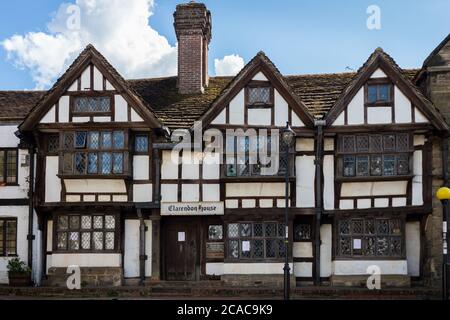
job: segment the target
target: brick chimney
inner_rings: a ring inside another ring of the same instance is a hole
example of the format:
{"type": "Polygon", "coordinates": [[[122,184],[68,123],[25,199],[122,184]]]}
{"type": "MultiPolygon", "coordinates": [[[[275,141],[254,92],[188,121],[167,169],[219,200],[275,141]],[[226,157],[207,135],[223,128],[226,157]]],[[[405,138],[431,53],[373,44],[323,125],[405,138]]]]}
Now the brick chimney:
{"type": "Polygon", "coordinates": [[[178,80],[179,92],[182,94],[195,94],[204,92],[204,88],[208,86],[208,49],[211,38],[211,14],[204,4],[192,1],[188,3],[177,5],[174,15],[174,25],[178,41],[178,80]]]}

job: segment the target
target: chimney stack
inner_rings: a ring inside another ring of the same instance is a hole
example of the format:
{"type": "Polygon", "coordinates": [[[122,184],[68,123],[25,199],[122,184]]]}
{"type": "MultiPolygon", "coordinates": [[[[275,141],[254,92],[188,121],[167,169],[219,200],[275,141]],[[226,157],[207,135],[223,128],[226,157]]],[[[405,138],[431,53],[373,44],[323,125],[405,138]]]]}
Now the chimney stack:
{"type": "Polygon", "coordinates": [[[174,15],[174,25],[178,42],[178,85],[180,94],[196,94],[204,92],[204,88],[208,86],[208,50],[211,37],[211,14],[204,4],[192,1],[188,3],[177,5],[174,15]]]}

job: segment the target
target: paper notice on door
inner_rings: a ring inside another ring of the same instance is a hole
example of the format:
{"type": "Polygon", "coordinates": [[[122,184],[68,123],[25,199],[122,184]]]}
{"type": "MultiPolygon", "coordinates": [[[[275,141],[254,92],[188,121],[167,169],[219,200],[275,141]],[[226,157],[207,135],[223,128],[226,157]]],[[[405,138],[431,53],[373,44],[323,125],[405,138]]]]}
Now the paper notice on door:
{"type": "Polygon", "coordinates": [[[362,244],[361,239],[353,239],[353,249],[357,249],[358,250],[362,249],[362,244]]]}
{"type": "Polygon", "coordinates": [[[178,242],[185,242],[185,232],[178,232],[178,242]]]}
{"type": "Polygon", "coordinates": [[[250,241],[243,241],[242,244],[242,251],[245,252],[249,252],[250,250],[250,241]]]}

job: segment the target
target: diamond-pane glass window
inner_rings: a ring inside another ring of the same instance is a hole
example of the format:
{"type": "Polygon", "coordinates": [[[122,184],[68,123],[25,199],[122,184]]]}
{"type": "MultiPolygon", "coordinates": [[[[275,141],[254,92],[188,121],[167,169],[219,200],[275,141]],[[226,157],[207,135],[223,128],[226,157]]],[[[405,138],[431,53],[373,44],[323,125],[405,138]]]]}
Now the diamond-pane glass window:
{"type": "Polygon", "coordinates": [[[135,151],[138,152],[148,152],[148,135],[136,135],[135,140],[135,151]]]}
{"type": "Polygon", "coordinates": [[[113,232],[106,232],[105,235],[105,249],[108,250],[112,250],[114,249],[114,245],[115,233],[113,232]]]}
{"type": "Polygon", "coordinates": [[[59,216],[58,221],[58,229],[63,230],[67,230],[69,225],[68,220],[68,216],[59,216]]]}
{"type": "Polygon", "coordinates": [[[75,135],[75,148],[80,149],[85,148],[86,146],[87,132],[76,132],[75,135]]]}
{"type": "Polygon", "coordinates": [[[263,224],[261,223],[254,223],[253,226],[254,237],[263,237],[264,234],[263,229],[263,224]]]}
{"type": "Polygon", "coordinates": [[[380,152],[383,150],[382,137],[381,135],[371,135],[369,139],[369,147],[370,151],[375,152],[380,152]]]}
{"type": "Polygon", "coordinates": [[[102,132],[102,146],[101,144],[102,149],[111,149],[112,147],[112,134],[109,132],[102,132]]]}
{"type": "Polygon", "coordinates": [[[397,136],[397,140],[396,141],[397,143],[396,148],[397,146],[397,151],[408,151],[409,147],[409,135],[407,134],[398,134],[397,136]]]}
{"type": "Polygon", "coordinates": [[[58,233],[57,236],[57,248],[63,250],[67,250],[67,233],[58,233]]]}
{"type": "Polygon", "coordinates": [[[396,139],[395,135],[384,135],[383,138],[383,145],[384,151],[394,151],[396,146],[396,139]]]}
{"type": "Polygon", "coordinates": [[[82,216],[81,223],[81,228],[83,229],[87,229],[87,230],[92,228],[92,217],[90,216],[82,216]]]}
{"type": "Polygon", "coordinates": [[[48,140],[47,151],[50,153],[54,153],[58,152],[59,148],[59,135],[50,135],[49,137],[48,135],[48,140]]]}
{"type": "Polygon", "coordinates": [[[356,159],[356,175],[359,176],[368,176],[369,174],[369,157],[367,156],[357,156],[356,159]]]}
{"type": "Polygon", "coordinates": [[[311,225],[309,224],[295,224],[294,227],[294,240],[297,241],[306,241],[311,240],[311,225]]]}
{"type": "Polygon", "coordinates": [[[395,171],[395,156],[393,155],[384,155],[383,158],[383,175],[388,176],[392,176],[396,174],[395,171]]]}
{"type": "Polygon", "coordinates": [[[94,250],[103,250],[103,241],[104,233],[102,232],[93,232],[93,236],[94,250]]]}
{"type": "Polygon", "coordinates": [[[401,154],[397,155],[397,174],[401,175],[405,175],[409,174],[410,170],[409,169],[409,158],[408,154],[401,154]]]}
{"type": "Polygon", "coordinates": [[[252,233],[252,229],[251,231],[252,226],[251,224],[243,223],[241,224],[240,225],[240,237],[251,237],[252,233]]]}
{"type": "Polygon", "coordinates": [[[88,156],[88,173],[91,174],[97,174],[98,172],[98,154],[96,153],[89,153],[88,156]]]}
{"type": "Polygon", "coordinates": [[[86,154],[84,153],[76,153],[75,156],[75,169],[77,174],[85,174],[86,172],[87,163],[86,158],[86,154]]]}
{"type": "Polygon", "coordinates": [[[89,232],[85,232],[81,233],[81,248],[84,250],[90,250],[91,248],[91,233],[89,232]]]}
{"type": "Polygon", "coordinates": [[[254,250],[254,257],[257,258],[263,258],[264,256],[264,240],[263,240],[258,239],[253,241],[254,245],[253,244],[254,250]]]}
{"type": "Polygon", "coordinates": [[[79,97],[75,98],[74,107],[74,112],[85,113],[105,113],[111,111],[110,106],[110,97],[79,97]]]}
{"type": "Polygon", "coordinates": [[[265,236],[268,237],[275,237],[277,236],[277,232],[276,225],[275,223],[268,223],[266,224],[265,225],[265,236]]]}
{"type": "Polygon", "coordinates": [[[93,220],[94,229],[102,229],[103,227],[103,216],[95,216],[94,215],[93,220]]]}
{"type": "Polygon", "coordinates": [[[113,173],[118,174],[124,173],[123,172],[124,157],[123,153],[114,153],[113,156],[113,173]]]}
{"type": "Polygon", "coordinates": [[[239,241],[237,240],[231,240],[233,241],[228,241],[228,256],[231,258],[235,259],[239,258],[239,241]]]}
{"type": "Polygon", "coordinates": [[[101,153],[101,158],[102,174],[110,174],[112,169],[112,157],[111,153],[101,153]]]}
{"type": "Polygon", "coordinates": [[[342,151],[345,152],[354,152],[355,150],[355,137],[353,136],[344,136],[342,139],[342,151]]]}
{"type": "Polygon", "coordinates": [[[277,241],[273,239],[266,239],[266,257],[270,258],[274,258],[276,257],[277,247],[277,241]]]}
{"type": "Polygon", "coordinates": [[[113,134],[113,148],[116,149],[122,149],[124,148],[125,140],[125,136],[123,131],[115,131],[113,134]]]}
{"type": "Polygon", "coordinates": [[[252,105],[259,104],[264,104],[266,105],[271,103],[271,88],[269,87],[252,87],[248,88],[248,104],[252,105]]]}
{"type": "Polygon", "coordinates": [[[69,235],[69,250],[73,251],[75,250],[79,250],[79,233],[77,232],[70,232],[69,235]]]}
{"type": "Polygon", "coordinates": [[[367,136],[357,136],[356,139],[356,144],[357,152],[367,152],[369,149],[369,137],[367,136]]]}
{"type": "Polygon", "coordinates": [[[69,217],[69,227],[71,230],[75,229],[79,229],[80,227],[80,217],[76,215],[72,215],[70,216],[69,217]]]}
{"type": "Polygon", "coordinates": [[[238,234],[239,225],[237,224],[229,224],[228,227],[228,236],[229,238],[233,238],[238,237],[239,233],[238,234]]]}
{"type": "Polygon", "coordinates": [[[63,146],[65,150],[69,150],[73,148],[74,144],[74,134],[72,133],[64,133],[64,144],[63,146]]]}
{"type": "Polygon", "coordinates": [[[99,132],[89,132],[88,147],[90,149],[99,149],[100,141],[100,136],[99,132]]]}
{"type": "Polygon", "coordinates": [[[370,168],[372,177],[373,176],[380,176],[382,173],[382,159],[381,155],[372,155],[371,158],[371,168],[370,168]]]}
{"type": "Polygon", "coordinates": [[[105,229],[115,229],[115,217],[110,215],[106,215],[105,218],[105,229]]]}
{"type": "Polygon", "coordinates": [[[210,225],[208,228],[208,239],[211,240],[222,240],[223,238],[223,226],[221,225],[210,225]]]}
{"type": "Polygon", "coordinates": [[[347,177],[350,177],[355,175],[355,157],[353,156],[344,156],[343,163],[343,175],[347,177]]]}

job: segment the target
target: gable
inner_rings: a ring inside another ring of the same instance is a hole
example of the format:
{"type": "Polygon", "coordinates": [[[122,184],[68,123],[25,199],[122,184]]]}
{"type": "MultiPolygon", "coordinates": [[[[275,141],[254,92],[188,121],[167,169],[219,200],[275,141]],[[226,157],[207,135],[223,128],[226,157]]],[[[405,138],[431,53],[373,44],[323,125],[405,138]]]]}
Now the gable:
{"type": "Polygon", "coordinates": [[[288,120],[292,127],[304,127],[308,126],[312,127],[314,122],[306,107],[294,93],[290,87],[270,60],[266,57],[264,53],[260,52],[240,72],[223,91],[221,95],[214,101],[210,108],[200,119],[205,127],[209,125],[218,126],[266,126],[285,127],[288,120]],[[265,101],[262,103],[254,103],[249,100],[249,96],[250,88],[264,88],[264,94],[266,98],[268,94],[266,89],[270,89],[270,101],[265,101]]]}
{"type": "Polygon", "coordinates": [[[152,128],[162,127],[160,123],[149,106],[143,101],[141,97],[132,90],[121,76],[97,50],[92,45],[88,45],[85,50],[81,53],[65,73],[42,98],[19,126],[20,131],[28,131],[40,124],[45,125],[70,123],[103,122],[138,122],[145,123],[152,128]]]}
{"type": "Polygon", "coordinates": [[[383,52],[379,47],[370,57],[344,91],[326,117],[327,124],[331,126],[356,125],[385,125],[408,124],[431,124],[441,130],[448,130],[446,123],[430,101],[410,81],[403,73],[403,70],[398,67],[393,59],[383,52]]]}
{"type": "Polygon", "coordinates": [[[80,71],[78,75],[69,87],[59,98],[56,102],[39,121],[40,124],[62,123],[103,122],[144,122],[144,120],[136,111],[134,107],[129,104],[123,94],[120,94],[120,89],[113,85],[106,75],[101,72],[97,66],[93,64],[89,64],[84,70],[80,71]],[[95,112],[77,113],[75,105],[78,98],[103,98],[108,99],[110,107],[110,112],[95,112]]]}

